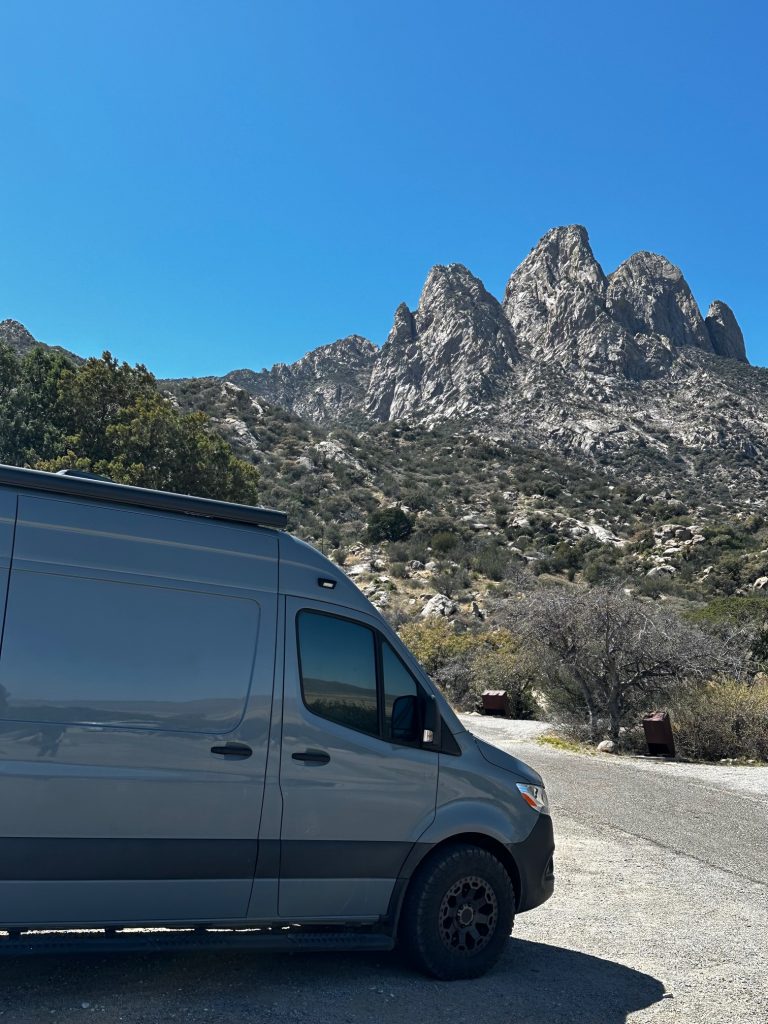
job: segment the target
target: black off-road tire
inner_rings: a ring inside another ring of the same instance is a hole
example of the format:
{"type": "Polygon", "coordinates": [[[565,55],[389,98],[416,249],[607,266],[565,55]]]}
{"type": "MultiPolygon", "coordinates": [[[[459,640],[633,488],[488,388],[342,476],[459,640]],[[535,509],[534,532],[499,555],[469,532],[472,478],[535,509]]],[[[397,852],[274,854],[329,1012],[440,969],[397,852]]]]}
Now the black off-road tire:
{"type": "Polygon", "coordinates": [[[444,980],[478,977],[491,968],[499,958],[509,937],[514,922],[515,894],[511,880],[503,864],[488,851],[470,844],[457,844],[438,852],[419,867],[408,888],[401,913],[399,932],[400,948],[410,963],[425,974],[444,980]]]}

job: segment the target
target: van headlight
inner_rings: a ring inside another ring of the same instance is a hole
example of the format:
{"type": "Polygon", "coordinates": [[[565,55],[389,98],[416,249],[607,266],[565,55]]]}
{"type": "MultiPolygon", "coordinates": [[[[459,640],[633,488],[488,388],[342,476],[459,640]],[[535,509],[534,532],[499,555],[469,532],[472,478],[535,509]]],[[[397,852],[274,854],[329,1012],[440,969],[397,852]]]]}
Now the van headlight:
{"type": "Polygon", "coordinates": [[[541,813],[549,813],[548,798],[544,787],[531,784],[525,784],[517,783],[516,787],[525,802],[533,809],[541,813]]]}

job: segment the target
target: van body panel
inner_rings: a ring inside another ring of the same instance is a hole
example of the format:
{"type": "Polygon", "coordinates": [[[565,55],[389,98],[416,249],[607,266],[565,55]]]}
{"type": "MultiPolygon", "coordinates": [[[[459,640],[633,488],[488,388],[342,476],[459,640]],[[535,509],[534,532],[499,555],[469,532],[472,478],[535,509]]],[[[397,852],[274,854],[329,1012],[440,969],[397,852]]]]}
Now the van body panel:
{"type": "Polygon", "coordinates": [[[285,882],[281,879],[280,892],[280,918],[292,920],[298,916],[302,923],[374,923],[385,913],[391,897],[395,879],[337,877],[329,879],[303,878],[291,879],[285,882]]]}
{"type": "Polygon", "coordinates": [[[385,913],[395,881],[412,844],[416,842],[434,818],[438,776],[438,754],[433,751],[394,744],[310,712],[303,700],[296,635],[296,618],[301,611],[334,612],[350,621],[381,630],[381,621],[364,613],[338,608],[321,601],[291,597],[286,599],[285,657],[280,785],[283,803],[279,911],[281,918],[303,915],[310,877],[313,881],[312,916],[337,916],[341,891],[345,892],[342,904],[349,914],[385,913]],[[311,749],[328,753],[328,764],[314,764],[297,761],[292,755],[311,749]]]}
{"type": "Polygon", "coordinates": [[[173,581],[265,592],[274,595],[277,589],[277,541],[274,531],[158,512],[140,511],[68,498],[57,498],[20,494],[14,553],[14,567],[53,571],[71,568],[107,572],[113,578],[140,576],[146,579],[156,578],[166,583],[173,581]]]}
{"type": "Polygon", "coordinates": [[[327,605],[374,615],[379,620],[379,615],[359,589],[343,571],[322,554],[304,541],[286,534],[280,534],[280,590],[282,594],[313,601],[319,598],[327,605]],[[333,588],[324,588],[319,584],[319,579],[326,579],[334,583],[333,588]]]}
{"type": "Polygon", "coordinates": [[[0,569],[9,569],[12,552],[16,519],[17,497],[15,493],[0,488],[0,569]]]}
{"type": "Polygon", "coordinates": [[[276,920],[278,916],[278,898],[280,863],[280,834],[283,809],[280,788],[280,762],[282,731],[283,673],[285,642],[285,599],[278,595],[277,606],[274,681],[270,714],[270,726],[267,751],[262,809],[260,824],[258,858],[247,913],[248,919],[253,921],[276,920]]]}
{"type": "Polygon", "coordinates": [[[0,881],[0,900],[3,928],[34,926],[38,928],[87,927],[101,927],[108,925],[182,924],[194,921],[217,921],[242,919],[242,881],[233,879],[199,881],[143,879],[106,881],[93,880],[62,883],[58,881],[0,881]],[[105,907],[109,907],[115,916],[105,914],[105,907]],[[190,906],[195,908],[195,917],[190,917],[190,906]],[[158,918],[158,907],[162,907],[163,917],[158,918]]]}
{"type": "Polygon", "coordinates": [[[462,752],[460,758],[440,754],[440,773],[437,804],[437,814],[431,830],[424,837],[425,841],[438,842],[447,837],[465,832],[485,834],[506,844],[521,842],[528,836],[539,817],[539,813],[530,808],[520,797],[516,789],[516,781],[527,782],[527,778],[490,763],[483,757],[472,734],[466,731],[456,737],[462,752]]]}
{"type": "Polygon", "coordinates": [[[96,921],[245,918],[253,887],[272,704],[277,606],[277,539],[271,530],[96,504],[85,500],[21,494],[8,593],[5,632],[0,660],[0,683],[5,700],[0,727],[0,878],[10,882],[20,839],[28,843],[28,878],[17,880],[15,903],[19,917],[30,923],[78,923],[89,906],[96,921]],[[73,859],[60,852],[69,843],[88,839],[90,877],[71,877],[73,859]],[[212,747],[228,743],[248,745],[252,755],[242,760],[212,753],[212,747]],[[50,840],[56,840],[60,854],[51,854],[50,840]]]}

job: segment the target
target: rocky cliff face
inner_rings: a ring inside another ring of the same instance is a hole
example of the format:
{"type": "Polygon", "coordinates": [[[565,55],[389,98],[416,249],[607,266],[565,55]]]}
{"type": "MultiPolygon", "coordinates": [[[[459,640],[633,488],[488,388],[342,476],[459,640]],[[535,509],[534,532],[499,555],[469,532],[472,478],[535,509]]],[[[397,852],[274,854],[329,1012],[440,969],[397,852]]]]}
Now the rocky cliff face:
{"type": "Polygon", "coordinates": [[[705,322],[714,351],[721,357],[735,359],[744,363],[748,362],[742,333],[734,315],[729,306],[723,302],[714,301],[709,308],[705,322]]]}
{"type": "Polygon", "coordinates": [[[442,421],[461,420],[465,429],[591,463],[597,462],[647,482],[655,472],[669,484],[681,473],[693,479],[700,471],[741,496],[760,493],[768,475],[768,371],[747,366],[743,336],[730,308],[715,300],[704,319],[681,271],[661,255],[638,251],[607,276],[595,258],[585,228],[573,224],[547,233],[510,277],[501,304],[464,265],[436,266],[430,272],[415,310],[399,305],[387,342],[380,349],[356,336],[316,350],[294,364],[262,372],[238,371],[228,378],[252,393],[322,426],[344,421],[360,430],[376,423],[400,421],[432,426],[442,421]]]}
{"type": "Polygon", "coordinates": [[[365,413],[376,421],[415,416],[443,418],[471,414],[492,399],[498,381],[505,378],[519,359],[512,328],[499,303],[463,265],[435,266],[427,278],[416,311],[412,314],[403,303],[397,310],[394,324],[387,341],[376,358],[365,401],[365,413]]]}
{"type": "Polygon", "coordinates": [[[322,423],[347,419],[362,409],[378,350],[372,342],[358,335],[352,335],[328,345],[315,349],[294,364],[277,364],[270,369],[257,372],[247,369],[232,371],[225,379],[310,421],[322,423]]]}
{"type": "Polygon", "coordinates": [[[612,319],[606,306],[607,281],[591,250],[586,230],[578,225],[549,231],[509,279],[504,296],[504,310],[515,332],[521,350],[528,361],[557,364],[568,367],[586,366],[598,370],[637,373],[642,361],[623,325],[612,319]]]}
{"type": "Polygon", "coordinates": [[[49,346],[36,340],[24,325],[13,319],[0,320],[0,343],[8,346],[19,354],[24,355],[34,348],[48,348],[58,352],[77,363],[84,362],[81,357],[59,346],[49,346]]]}

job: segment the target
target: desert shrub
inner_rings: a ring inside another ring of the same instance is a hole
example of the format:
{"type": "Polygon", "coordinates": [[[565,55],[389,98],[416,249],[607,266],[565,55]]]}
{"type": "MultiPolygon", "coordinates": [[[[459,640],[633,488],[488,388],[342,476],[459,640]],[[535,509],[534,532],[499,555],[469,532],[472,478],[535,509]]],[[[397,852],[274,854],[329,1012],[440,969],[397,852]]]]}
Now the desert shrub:
{"type": "Polygon", "coordinates": [[[441,618],[433,618],[422,621],[410,622],[403,626],[400,631],[401,638],[424,668],[431,675],[437,676],[446,663],[470,649],[473,643],[473,634],[468,632],[457,633],[451,623],[441,618]]]}
{"type": "Polygon", "coordinates": [[[433,534],[431,540],[431,546],[436,553],[445,553],[453,549],[458,542],[459,538],[455,533],[446,530],[442,530],[433,534]]]}
{"type": "Polygon", "coordinates": [[[707,760],[730,758],[756,759],[768,761],[768,680],[747,683],[731,679],[723,679],[679,692],[671,710],[677,746],[687,756],[707,760]]]}
{"type": "Polygon", "coordinates": [[[743,646],[760,667],[768,663],[768,596],[760,595],[719,597],[714,598],[703,608],[697,610],[689,615],[690,620],[703,626],[716,633],[725,630],[742,640],[743,646]]]}
{"type": "Polygon", "coordinates": [[[593,549],[586,555],[584,563],[584,578],[586,582],[593,584],[605,584],[617,577],[617,564],[619,557],[617,549],[609,545],[604,545],[599,549],[593,549]]]}
{"type": "Polygon", "coordinates": [[[348,556],[347,548],[341,547],[336,548],[332,553],[333,558],[339,566],[343,566],[345,563],[348,556]]]}
{"type": "Polygon", "coordinates": [[[385,540],[394,541],[405,539],[411,533],[413,524],[410,518],[397,506],[369,513],[367,531],[367,539],[374,544],[385,540]]]}
{"type": "Polygon", "coordinates": [[[497,630],[484,634],[484,646],[478,649],[470,659],[473,697],[476,704],[485,689],[501,689],[507,692],[511,717],[518,719],[528,719],[536,717],[539,710],[534,694],[534,688],[538,676],[537,667],[521,647],[520,641],[507,631],[497,630]]]}
{"type": "Polygon", "coordinates": [[[487,544],[480,548],[471,559],[472,567],[481,574],[495,581],[500,581],[504,579],[509,561],[509,556],[505,549],[495,544],[487,544]]]}
{"type": "Polygon", "coordinates": [[[711,635],[668,610],[627,594],[622,588],[616,586],[592,588],[563,587],[531,593],[520,612],[519,630],[539,656],[541,671],[541,688],[551,709],[562,723],[585,729],[593,741],[606,732],[615,743],[621,743],[621,731],[636,724],[662,698],[669,698],[695,680],[704,680],[732,665],[733,675],[740,671],[744,660],[723,641],[724,637],[711,635]]]}
{"type": "Polygon", "coordinates": [[[427,671],[446,694],[453,706],[460,710],[477,710],[484,689],[505,689],[508,693],[511,715],[518,718],[532,718],[539,711],[533,694],[536,673],[518,638],[507,629],[488,629],[476,632],[456,632],[453,626],[444,619],[434,619],[421,622],[410,622],[401,627],[400,636],[427,671]]]}
{"type": "Polygon", "coordinates": [[[434,494],[422,487],[417,487],[413,488],[403,488],[401,492],[401,499],[404,505],[415,511],[430,510],[435,507],[435,499],[434,494]]]}
{"type": "Polygon", "coordinates": [[[434,586],[438,592],[443,594],[450,598],[456,597],[458,593],[468,587],[471,581],[468,573],[464,567],[456,565],[457,566],[448,566],[434,576],[433,581],[434,586]]]}

